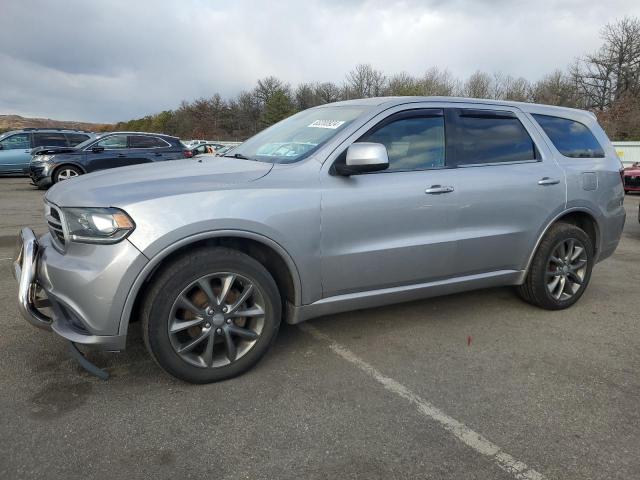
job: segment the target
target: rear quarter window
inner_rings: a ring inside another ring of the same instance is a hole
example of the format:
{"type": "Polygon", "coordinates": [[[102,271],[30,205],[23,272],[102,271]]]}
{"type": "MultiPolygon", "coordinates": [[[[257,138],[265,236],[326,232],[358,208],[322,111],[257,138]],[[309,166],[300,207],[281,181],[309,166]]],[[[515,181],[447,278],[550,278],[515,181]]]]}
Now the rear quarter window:
{"type": "Polygon", "coordinates": [[[66,135],[70,146],[75,146],[91,138],[87,135],[83,134],[75,134],[71,133],[66,135]]]}
{"type": "Polygon", "coordinates": [[[560,117],[537,114],[531,114],[542,128],[556,148],[560,153],[566,157],[573,158],[601,158],[605,156],[604,151],[593,134],[586,125],[573,120],[560,117]]]}

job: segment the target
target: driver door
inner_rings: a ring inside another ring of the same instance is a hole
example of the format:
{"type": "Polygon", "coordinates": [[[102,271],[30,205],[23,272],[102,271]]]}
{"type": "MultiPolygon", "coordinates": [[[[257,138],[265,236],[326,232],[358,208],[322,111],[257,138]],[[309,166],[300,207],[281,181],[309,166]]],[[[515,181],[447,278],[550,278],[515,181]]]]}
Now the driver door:
{"type": "MultiPolygon", "coordinates": [[[[454,274],[451,257],[455,249],[456,238],[454,217],[456,209],[454,191],[455,171],[447,168],[445,156],[445,135],[443,110],[439,109],[417,109],[398,112],[387,117],[355,141],[382,143],[388,150],[389,168],[383,171],[346,177],[330,174],[323,178],[321,218],[321,232],[323,297],[429,282],[448,277],[454,274]]],[[[344,161],[338,156],[337,162],[344,161]]]]}

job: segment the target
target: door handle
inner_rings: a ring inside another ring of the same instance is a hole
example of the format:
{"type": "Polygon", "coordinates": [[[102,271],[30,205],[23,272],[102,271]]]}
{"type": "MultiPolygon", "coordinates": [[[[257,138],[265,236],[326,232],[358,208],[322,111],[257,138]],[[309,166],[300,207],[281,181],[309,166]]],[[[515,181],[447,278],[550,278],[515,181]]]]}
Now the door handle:
{"type": "Polygon", "coordinates": [[[124,158],[127,156],[124,154],[118,154],[117,157],[120,158],[124,158]]]}
{"type": "Polygon", "coordinates": [[[154,156],[158,157],[162,156],[162,153],[157,152],[153,154],[155,155],[154,156]]]}
{"type": "Polygon", "coordinates": [[[449,193],[454,191],[454,187],[450,186],[432,185],[432,186],[426,189],[425,192],[427,194],[438,194],[449,193]]]}
{"type": "Polygon", "coordinates": [[[555,179],[547,177],[544,177],[538,181],[538,185],[544,186],[549,185],[555,185],[560,183],[560,179],[555,179]]]}

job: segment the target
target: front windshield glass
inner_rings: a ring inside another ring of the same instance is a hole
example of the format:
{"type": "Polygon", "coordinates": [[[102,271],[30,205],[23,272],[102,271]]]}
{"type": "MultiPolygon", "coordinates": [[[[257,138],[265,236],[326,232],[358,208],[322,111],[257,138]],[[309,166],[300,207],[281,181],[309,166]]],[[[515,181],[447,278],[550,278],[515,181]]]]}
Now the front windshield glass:
{"type": "Polygon", "coordinates": [[[306,110],[292,116],[259,133],[226,154],[230,156],[239,156],[254,160],[272,163],[292,163],[302,160],[310,155],[367,110],[367,107],[359,106],[333,106],[306,110]]]}

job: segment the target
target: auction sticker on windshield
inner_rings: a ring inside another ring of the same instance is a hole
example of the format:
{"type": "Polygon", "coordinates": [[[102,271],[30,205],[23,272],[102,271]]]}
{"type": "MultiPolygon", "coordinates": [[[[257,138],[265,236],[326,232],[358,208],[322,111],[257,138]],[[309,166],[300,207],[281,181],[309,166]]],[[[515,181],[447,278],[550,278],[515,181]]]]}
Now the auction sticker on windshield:
{"type": "Polygon", "coordinates": [[[338,128],[345,123],[345,121],[323,120],[315,120],[315,121],[308,125],[308,127],[315,128],[336,129],[338,128]]]}

